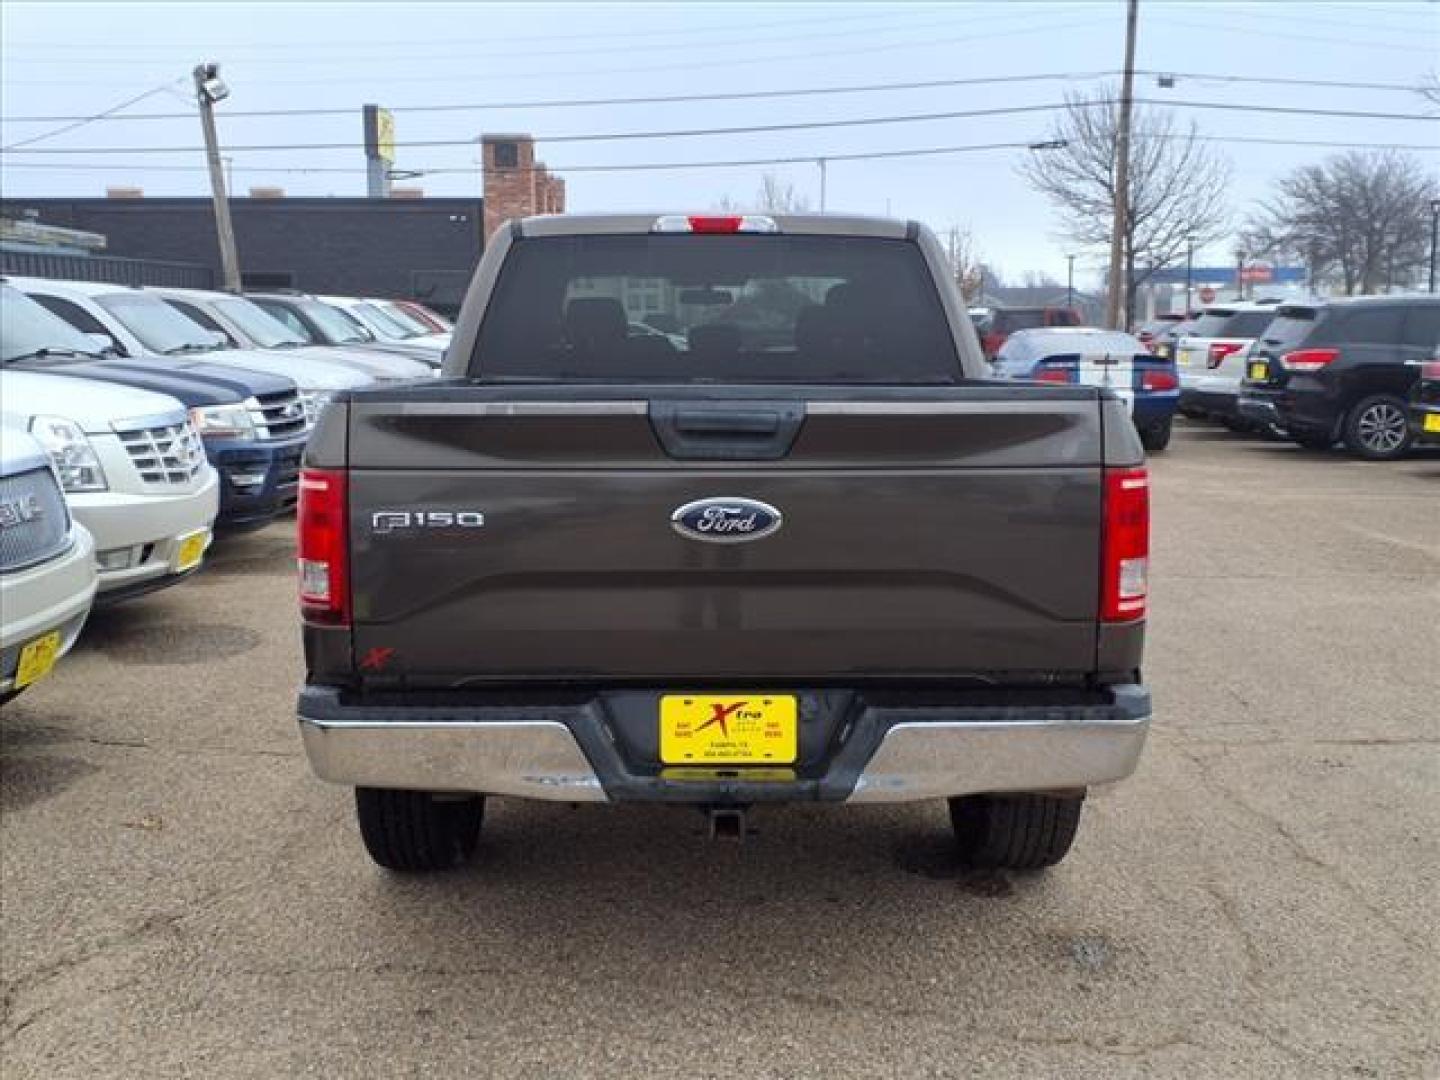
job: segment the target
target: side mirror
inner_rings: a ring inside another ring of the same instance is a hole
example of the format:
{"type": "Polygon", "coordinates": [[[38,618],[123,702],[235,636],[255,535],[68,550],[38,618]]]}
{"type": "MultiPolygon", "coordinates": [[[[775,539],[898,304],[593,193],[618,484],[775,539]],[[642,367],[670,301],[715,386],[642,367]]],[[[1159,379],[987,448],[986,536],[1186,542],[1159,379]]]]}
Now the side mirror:
{"type": "Polygon", "coordinates": [[[117,342],[108,334],[96,332],[87,332],[82,335],[101,353],[114,353],[119,351],[117,342]]]}

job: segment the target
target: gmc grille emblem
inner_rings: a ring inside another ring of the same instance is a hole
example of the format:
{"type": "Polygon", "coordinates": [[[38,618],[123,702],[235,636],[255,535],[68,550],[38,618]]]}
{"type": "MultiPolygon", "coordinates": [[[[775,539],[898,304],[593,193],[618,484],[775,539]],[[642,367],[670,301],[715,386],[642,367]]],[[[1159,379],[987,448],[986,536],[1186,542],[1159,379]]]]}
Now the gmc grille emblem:
{"type": "Polygon", "coordinates": [[[17,497],[0,500],[0,528],[12,528],[26,524],[44,516],[44,510],[37,496],[33,493],[17,497]]]}

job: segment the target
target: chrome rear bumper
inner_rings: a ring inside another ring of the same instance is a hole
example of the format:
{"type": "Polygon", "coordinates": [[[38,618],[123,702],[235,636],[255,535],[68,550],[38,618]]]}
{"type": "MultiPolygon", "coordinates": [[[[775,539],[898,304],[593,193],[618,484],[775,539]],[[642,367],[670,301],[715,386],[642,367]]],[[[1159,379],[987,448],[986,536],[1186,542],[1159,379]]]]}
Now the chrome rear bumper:
{"type": "Polygon", "coordinates": [[[319,778],[345,785],[447,792],[473,792],[566,802],[634,801],[729,802],[822,800],[864,803],[898,803],[985,792],[1073,790],[1123,779],[1135,769],[1150,726],[1150,698],[1142,686],[1116,687],[1112,704],[1033,707],[866,709],[822,774],[759,782],[738,769],[704,782],[630,770],[603,729],[599,711],[588,704],[540,708],[391,708],[343,705],[335,694],[309,690],[302,694],[300,724],[308,760],[319,778]]]}

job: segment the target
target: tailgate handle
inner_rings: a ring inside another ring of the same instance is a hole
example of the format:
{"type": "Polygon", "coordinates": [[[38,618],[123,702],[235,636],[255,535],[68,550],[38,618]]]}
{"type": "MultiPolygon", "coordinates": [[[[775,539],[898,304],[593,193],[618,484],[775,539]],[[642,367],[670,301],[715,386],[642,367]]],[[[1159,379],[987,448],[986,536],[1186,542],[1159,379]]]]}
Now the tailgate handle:
{"type": "Polygon", "coordinates": [[[675,460],[778,460],[787,456],[804,420],[805,408],[802,402],[790,401],[700,402],[652,400],[649,411],[652,427],[666,454],[675,460]]]}
{"type": "Polygon", "coordinates": [[[690,434],[717,434],[773,436],[780,430],[781,418],[777,412],[752,410],[748,411],[676,411],[674,418],[674,429],[678,432],[690,434]]]}

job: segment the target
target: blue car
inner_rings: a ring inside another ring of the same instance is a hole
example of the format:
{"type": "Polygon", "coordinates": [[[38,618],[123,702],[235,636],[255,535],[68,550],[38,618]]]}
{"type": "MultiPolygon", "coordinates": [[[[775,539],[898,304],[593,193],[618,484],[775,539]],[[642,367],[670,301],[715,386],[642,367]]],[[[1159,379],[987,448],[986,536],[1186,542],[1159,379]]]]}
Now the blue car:
{"type": "Polygon", "coordinates": [[[294,506],[297,497],[300,461],[312,424],[294,383],[286,377],[214,364],[186,356],[122,358],[0,279],[0,362],[15,369],[115,383],[169,395],[184,404],[203,441],[208,459],[220,475],[221,503],[216,529],[243,530],[261,527],[294,506]]]}
{"type": "Polygon", "coordinates": [[[992,371],[998,379],[1108,387],[1127,403],[1138,434],[1147,453],[1162,452],[1169,443],[1180,394],[1178,375],[1174,360],[1153,355],[1136,337],[1125,332],[1083,327],[1053,327],[1017,331],[1009,336],[992,363],[992,371]]]}

